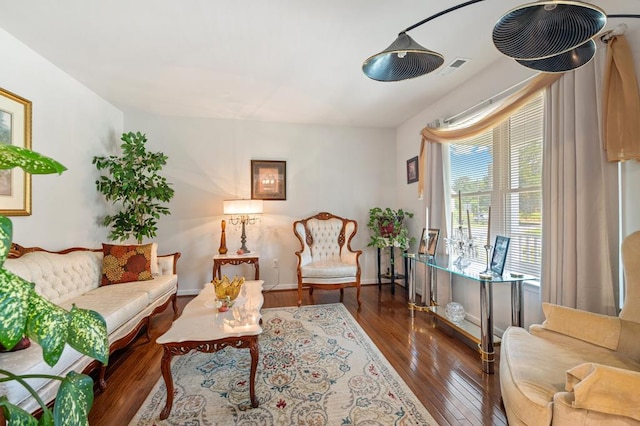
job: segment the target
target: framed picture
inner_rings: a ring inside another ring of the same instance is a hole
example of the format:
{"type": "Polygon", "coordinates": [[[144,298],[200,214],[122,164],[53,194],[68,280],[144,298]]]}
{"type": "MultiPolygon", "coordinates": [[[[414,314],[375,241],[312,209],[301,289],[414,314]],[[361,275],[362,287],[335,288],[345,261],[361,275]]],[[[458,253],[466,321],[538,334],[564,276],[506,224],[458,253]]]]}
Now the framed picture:
{"type": "Polygon", "coordinates": [[[251,160],[251,198],[265,200],[286,200],[286,161],[258,160],[251,160]]]}
{"type": "MultiPolygon", "coordinates": [[[[31,149],[31,121],[32,105],[30,101],[0,88],[0,143],[16,145],[22,148],[31,149]]],[[[31,175],[18,168],[7,170],[0,170],[0,214],[7,216],[22,216],[31,215],[31,175]]]]}
{"type": "Polygon", "coordinates": [[[418,181],[419,177],[418,164],[418,156],[416,156],[406,161],[408,162],[407,163],[407,184],[410,184],[418,181]]]}
{"type": "Polygon", "coordinates": [[[422,235],[420,242],[419,249],[419,254],[425,254],[431,256],[435,256],[439,237],[440,229],[429,228],[428,234],[426,228],[423,228],[422,235]]]}
{"type": "Polygon", "coordinates": [[[493,254],[491,261],[490,266],[491,271],[496,274],[501,276],[503,273],[510,241],[510,237],[501,236],[497,235],[495,240],[493,254]]]}

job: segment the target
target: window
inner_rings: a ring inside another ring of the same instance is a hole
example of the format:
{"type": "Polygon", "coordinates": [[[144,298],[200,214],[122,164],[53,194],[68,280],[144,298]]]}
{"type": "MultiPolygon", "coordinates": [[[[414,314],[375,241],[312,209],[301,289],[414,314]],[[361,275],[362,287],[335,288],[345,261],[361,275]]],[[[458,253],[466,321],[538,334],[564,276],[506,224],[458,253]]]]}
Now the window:
{"type": "Polygon", "coordinates": [[[475,243],[479,246],[477,262],[485,264],[486,253],[481,247],[486,245],[489,207],[491,205],[491,233],[493,237],[489,244],[494,245],[495,235],[503,235],[511,238],[505,269],[540,276],[541,261],[542,199],[543,93],[540,94],[499,126],[476,137],[450,144],[450,159],[451,167],[450,180],[452,221],[457,228],[460,217],[466,230],[469,221],[475,243]],[[462,212],[459,211],[458,190],[462,196],[462,212]]]}

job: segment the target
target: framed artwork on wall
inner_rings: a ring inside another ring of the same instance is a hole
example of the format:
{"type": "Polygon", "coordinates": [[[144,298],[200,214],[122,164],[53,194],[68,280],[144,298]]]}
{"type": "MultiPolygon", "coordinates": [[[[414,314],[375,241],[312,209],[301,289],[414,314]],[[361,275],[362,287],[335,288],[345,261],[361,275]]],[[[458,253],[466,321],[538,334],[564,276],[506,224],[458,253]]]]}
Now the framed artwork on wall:
{"type": "Polygon", "coordinates": [[[407,184],[410,184],[418,181],[419,177],[418,164],[418,156],[416,156],[406,161],[408,162],[407,163],[406,167],[407,171],[407,184]]]}
{"type": "Polygon", "coordinates": [[[286,161],[260,160],[251,160],[251,198],[265,200],[286,200],[286,161]]]}
{"type": "Polygon", "coordinates": [[[491,271],[496,274],[501,276],[503,273],[510,241],[510,237],[501,236],[497,235],[495,240],[493,253],[491,261],[490,266],[491,271]]]}
{"type": "MultiPolygon", "coordinates": [[[[31,149],[31,125],[32,103],[26,99],[0,88],[0,143],[13,145],[27,149],[31,149]]],[[[7,216],[24,216],[31,215],[31,175],[20,168],[16,168],[8,170],[0,170],[0,214],[7,216]]]]}

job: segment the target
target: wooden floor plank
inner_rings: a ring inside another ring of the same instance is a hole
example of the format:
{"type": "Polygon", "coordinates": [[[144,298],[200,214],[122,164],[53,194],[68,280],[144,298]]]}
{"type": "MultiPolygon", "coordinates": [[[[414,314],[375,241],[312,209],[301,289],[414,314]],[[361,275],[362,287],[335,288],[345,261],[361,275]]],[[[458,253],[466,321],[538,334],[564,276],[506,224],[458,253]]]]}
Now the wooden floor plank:
{"type": "MultiPolygon", "coordinates": [[[[498,369],[496,364],[496,374],[488,375],[482,372],[478,353],[448,333],[433,325],[428,313],[416,311],[414,317],[407,308],[407,299],[402,287],[396,287],[395,295],[391,295],[389,284],[384,286],[380,292],[377,286],[369,285],[362,288],[362,305],[359,310],[355,298],[355,289],[346,289],[343,302],[368,335],[420,400],[441,425],[507,425],[506,416],[501,406],[498,369]]],[[[151,327],[151,342],[146,341],[144,332],[128,347],[112,355],[107,375],[108,386],[105,391],[96,390],[94,405],[89,418],[91,426],[110,425],[126,425],[135,414],[160,376],[160,361],[162,354],[160,346],[154,343],[156,338],[170,327],[173,311],[169,309],[153,319],[151,327]]],[[[293,290],[265,292],[264,308],[294,306],[297,302],[297,292],[293,290]]],[[[312,297],[305,293],[303,304],[318,304],[339,302],[339,292],[316,290],[312,297]]],[[[193,297],[179,297],[179,309],[183,308],[193,297]]]]}

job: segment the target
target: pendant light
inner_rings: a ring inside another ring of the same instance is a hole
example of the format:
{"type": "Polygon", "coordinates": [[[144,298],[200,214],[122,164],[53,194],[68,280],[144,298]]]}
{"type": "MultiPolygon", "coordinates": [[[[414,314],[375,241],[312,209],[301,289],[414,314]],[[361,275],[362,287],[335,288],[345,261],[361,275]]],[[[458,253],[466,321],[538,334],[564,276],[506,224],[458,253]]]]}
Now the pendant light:
{"type": "MultiPolygon", "coordinates": [[[[582,46],[600,32],[605,26],[607,19],[605,12],[596,6],[579,1],[559,0],[543,0],[520,6],[504,14],[496,24],[492,35],[494,44],[499,51],[508,56],[517,60],[533,60],[546,58],[565,53],[582,46]]],[[[581,49],[577,51],[587,53],[590,49],[581,49]]],[[[585,62],[582,58],[578,63],[585,62]]]]}
{"type": "Polygon", "coordinates": [[[363,72],[370,78],[374,80],[387,82],[404,80],[418,77],[433,71],[442,65],[444,61],[444,57],[440,54],[429,50],[418,44],[407,33],[402,32],[392,44],[381,52],[368,58],[362,65],[363,72]]]}
{"type": "Polygon", "coordinates": [[[561,73],[574,70],[588,63],[595,55],[596,49],[596,45],[594,41],[590,39],[585,43],[573,49],[563,53],[545,58],[532,60],[520,59],[515,61],[528,68],[547,73],[561,73]]]}

